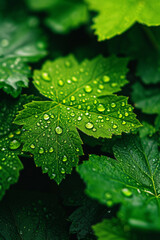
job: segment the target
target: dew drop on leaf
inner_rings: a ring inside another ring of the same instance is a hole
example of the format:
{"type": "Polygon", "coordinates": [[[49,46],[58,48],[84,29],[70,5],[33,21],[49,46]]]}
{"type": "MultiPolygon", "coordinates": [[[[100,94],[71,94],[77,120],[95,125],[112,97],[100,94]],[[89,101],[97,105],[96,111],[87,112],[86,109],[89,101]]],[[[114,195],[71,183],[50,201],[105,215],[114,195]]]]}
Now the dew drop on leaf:
{"type": "Polygon", "coordinates": [[[44,120],[48,120],[49,119],[49,115],[48,114],[44,114],[44,118],[43,116],[44,120]]]}
{"type": "Polygon", "coordinates": [[[120,191],[122,191],[123,195],[127,197],[131,197],[132,196],[132,192],[127,188],[124,188],[120,191]]]}
{"type": "Polygon", "coordinates": [[[98,111],[101,112],[105,111],[105,107],[101,104],[99,104],[97,108],[98,111]]]}
{"type": "Polygon", "coordinates": [[[59,80],[58,83],[59,86],[63,86],[64,84],[65,83],[61,80],[59,80]]]}
{"type": "Polygon", "coordinates": [[[53,147],[50,147],[49,151],[51,154],[54,150],[53,147]]]}
{"type": "Polygon", "coordinates": [[[126,123],[126,121],[122,121],[122,124],[125,125],[126,123]]]}
{"type": "Polygon", "coordinates": [[[15,150],[19,148],[21,144],[18,140],[14,139],[14,140],[10,142],[9,148],[13,150],[15,150]]]}
{"type": "Polygon", "coordinates": [[[48,73],[47,72],[43,72],[42,75],[43,80],[47,81],[51,81],[51,79],[48,73]]]}
{"type": "Polygon", "coordinates": [[[85,89],[85,92],[89,93],[93,90],[92,89],[90,85],[86,85],[84,89],[85,89]]]}
{"type": "Polygon", "coordinates": [[[44,149],[41,147],[40,146],[39,153],[42,154],[44,153],[44,149]]]}
{"type": "Polygon", "coordinates": [[[103,79],[104,84],[105,83],[110,81],[110,77],[108,76],[104,76],[103,79]]]}
{"type": "Polygon", "coordinates": [[[61,127],[57,126],[55,130],[57,134],[60,134],[58,135],[62,134],[63,131],[61,127]]]}
{"type": "Polygon", "coordinates": [[[111,103],[111,107],[114,107],[112,108],[116,107],[116,104],[115,103],[111,103]]]}
{"type": "Polygon", "coordinates": [[[94,123],[89,122],[87,123],[86,123],[85,127],[88,129],[92,129],[94,125],[92,124],[94,123]]]}
{"type": "Polygon", "coordinates": [[[61,160],[64,162],[68,161],[67,160],[67,156],[64,155],[63,159],[61,160]]]}
{"type": "Polygon", "coordinates": [[[34,146],[36,145],[32,144],[31,143],[30,148],[34,149],[36,147],[34,146]]]}

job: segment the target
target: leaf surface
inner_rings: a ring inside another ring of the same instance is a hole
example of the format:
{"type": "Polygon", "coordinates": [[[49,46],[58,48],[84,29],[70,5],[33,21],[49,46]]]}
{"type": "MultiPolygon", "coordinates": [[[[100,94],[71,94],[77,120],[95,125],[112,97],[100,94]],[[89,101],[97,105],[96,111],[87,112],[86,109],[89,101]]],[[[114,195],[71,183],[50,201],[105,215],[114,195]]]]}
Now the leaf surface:
{"type": "Polygon", "coordinates": [[[23,150],[34,154],[36,165],[41,166],[44,172],[48,172],[49,176],[55,179],[59,184],[65,176],[65,173],[71,173],[72,168],[78,164],[78,156],[83,154],[82,147],[82,142],[77,129],[88,135],[95,137],[104,137],[111,138],[113,134],[119,135],[123,132],[129,132],[130,130],[140,126],[140,123],[136,120],[135,115],[132,111],[133,109],[127,102],[127,98],[122,96],[113,95],[113,93],[119,91],[126,82],[125,75],[127,71],[126,67],[128,59],[120,59],[113,57],[106,59],[100,56],[90,61],[86,60],[79,65],[74,56],[70,56],[58,59],[53,62],[46,62],[41,70],[34,71],[34,83],[37,89],[51,101],[45,101],[33,102],[26,105],[24,110],[20,112],[15,121],[18,125],[24,125],[27,131],[23,135],[24,146],[23,150]]]}
{"type": "Polygon", "coordinates": [[[31,101],[31,97],[27,98],[26,96],[21,96],[20,98],[16,100],[9,98],[2,98],[0,105],[0,199],[2,198],[5,193],[5,191],[9,188],[11,184],[13,184],[17,182],[19,177],[19,173],[23,168],[23,166],[18,156],[21,152],[22,146],[20,139],[21,131],[17,126],[12,124],[13,121],[15,117],[18,112],[18,110],[22,109],[23,104],[27,103],[27,102],[31,101]]]}
{"type": "Polygon", "coordinates": [[[98,157],[100,156],[91,155],[89,160],[78,167],[78,171],[86,183],[87,185],[87,193],[92,197],[97,199],[101,202],[111,206],[118,203],[122,204],[119,214],[120,218],[124,221],[128,221],[129,224],[135,227],[154,230],[159,230],[160,216],[160,203],[159,196],[160,192],[159,181],[160,161],[157,141],[145,138],[141,141],[135,136],[126,136],[113,147],[114,153],[117,160],[105,157],[106,156],[98,157]]]}

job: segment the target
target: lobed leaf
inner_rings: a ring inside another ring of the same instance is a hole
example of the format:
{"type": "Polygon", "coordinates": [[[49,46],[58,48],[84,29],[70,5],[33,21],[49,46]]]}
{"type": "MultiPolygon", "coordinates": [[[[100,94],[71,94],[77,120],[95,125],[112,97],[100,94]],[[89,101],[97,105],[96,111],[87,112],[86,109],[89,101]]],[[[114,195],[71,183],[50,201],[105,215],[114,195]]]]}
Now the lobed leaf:
{"type": "Polygon", "coordinates": [[[22,140],[24,144],[23,150],[34,154],[35,161],[37,166],[41,166],[44,172],[48,172],[50,178],[54,178],[59,184],[65,176],[65,173],[71,173],[72,168],[78,164],[78,156],[83,154],[80,137],[77,128],[86,134],[97,138],[104,137],[111,138],[113,134],[119,135],[123,132],[128,132],[132,129],[139,127],[140,123],[136,120],[135,115],[132,111],[133,109],[127,102],[127,98],[122,96],[113,95],[113,93],[119,91],[126,82],[125,75],[127,71],[126,66],[129,60],[125,59],[120,59],[113,57],[106,59],[100,56],[90,61],[86,60],[79,65],[74,56],[70,56],[58,59],[53,62],[46,62],[41,70],[34,71],[34,84],[41,94],[50,99],[50,101],[42,101],[38,102],[34,101],[26,105],[24,110],[20,112],[15,120],[15,124],[24,125],[26,131],[22,136],[22,140]]]}

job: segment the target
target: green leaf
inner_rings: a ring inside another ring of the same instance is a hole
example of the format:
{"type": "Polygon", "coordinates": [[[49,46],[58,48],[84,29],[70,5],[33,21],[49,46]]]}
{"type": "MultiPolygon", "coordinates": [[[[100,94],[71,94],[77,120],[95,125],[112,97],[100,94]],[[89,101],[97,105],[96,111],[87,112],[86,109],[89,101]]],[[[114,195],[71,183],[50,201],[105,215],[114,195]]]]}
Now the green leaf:
{"type": "Polygon", "coordinates": [[[66,0],[58,0],[50,1],[52,0],[42,1],[28,0],[28,3],[31,9],[36,10],[46,10],[48,15],[48,16],[45,20],[46,25],[50,28],[53,32],[61,34],[65,34],[69,32],[73,29],[77,28],[81,25],[86,23],[88,20],[88,10],[86,5],[83,1],[79,0],[78,1],[72,0],[64,1],[66,0]]]}
{"type": "Polygon", "coordinates": [[[128,59],[120,59],[113,57],[106,59],[100,56],[90,61],[86,60],[79,65],[74,56],[70,56],[58,59],[53,62],[46,62],[41,70],[34,71],[34,83],[36,87],[42,94],[50,99],[50,101],[42,101],[38,102],[34,101],[26,105],[24,110],[20,112],[15,121],[16,124],[23,125],[27,131],[22,135],[24,144],[23,150],[34,154],[36,165],[41,166],[44,172],[48,172],[50,178],[55,179],[59,184],[65,176],[65,173],[71,173],[72,168],[78,164],[78,156],[83,154],[82,147],[82,142],[78,133],[77,128],[88,135],[96,137],[104,137],[111,138],[113,134],[119,135],[123,132],[128,132],[132,129],[139,127],[140,123],[136,120],[135,115],[132,111],[133,108],[127,103],[127,98],[122,96],[113,95],[113,93],[119,91],[126,82],[125,75],[127,71],[126,67],[128,59]],[[99,97],[106,95],[103,99],[99,97]]]}
{"type": "Polygon", "coordinates": [[[53,195],[49,194],[34,192],[25,192],[13,192],[6,197],[0,204],[0,239],[5,240],[14,240],[12,239],[21,240],[30,240],[28,239],[43,240],[45,239],[50,240],[69,240],[66,229],[65,216],[62,208],[58,205],[57,200],[53,195]]]}
{"type": "Polygon", "coordinates": [[[28,87],[28,78],[30,75],[30,69],[27,64],[27,62],[33,62],[37,61],[46,55],[45,42],[41,36],[40,40],[40,32],[38,28],[37,30],[38,23],[36,18],[31,18],[26,21],[21,23],[15,23],[10,20],[3,20],[0,25],[0,30],[1,34],[0,39],[0,87],[6,92],[10,94],[14,97],[17,97],[20,93],[23,87],[28,87]]]}
{"type": "Polygon", "coordinates": [[[110,240],[108,239],[117,240],[125,240],[129,239],[126,232],[125,232],[123,227],[120,221],[116,219],[108,220],[106,219],[99,223],[93,226],[93,231],[94,229],[95,234],[98,238],[98,240],[110,240]]]}
{"type": "Polygon", "coordinates": [[[119,215],[123,220],[123,222],[127,220],[130,225],[135,227],[153,230],[160,230],[160,204],[160,192],[159,181],[160,161],[157,142],[153,139],[143,139],[141,143],[136,136],[126,136],[113,147],[116,160],[102,156],[102,157],[91,155],[89,161],[84,163],[78,167],[78,171],[86,183],[87,185],[87,194],[94,198],[98,199],[101,202],[111,206],[118,203],[122,204],[119,215]]]}
{"type": "Polygon", "coordinates": [[[92,239],[96,239],[93,236],[93,232],[91,226],[102,219],[102,217],[106,216],[107,215],[107,211],[108,209],[102,205],[98,204],[98,203],[99,202],[88,199],[87,199],[83,205],[78,208],[69,216],[69,220],[72,222],[70,228],[70,233],[75,234],[77,234],[77,238],[80,240],[82,239],[86,239],[87,237],[92,236],[92,239]]]}
{"type": "Polygon", "coordinates": [[[13,121],[18,111],[22,109],[23,104],[27,103],[27,102],[31,101],[31,97],[27,98],[26,96],[23,96],[16,100],[8,98],[2,98],[0,105],[0,199],[2,198],[5,193],[5,191],[9,188],[11,184],[13,184],[17,182],[19,177],[19,173],[23,168],[23,166],[18,156],[21,152],[21,144],[22,146],[20,139],[21,131],[17,126],[12,124],[13,121]]]}
{"type": "Polygon", "coordinates": [[[156,114],[160,113],[160,93],[159,88],[148,88],[148,89],[142,86],[141,83],[138,82],[133,85],[133,91],[132,95],[133,101],[135,104],[136,108],[138,108],[142,110],[142,112],[149,114],[156,114]]]}
{"type": "Polygon", "coordinates": [[[144,1],[130,0],[125,0],[121,1],[117,0],[112,2],[104,0],[86,0],[87,3],[88,1],[89,7],[90,9],[95,11],[99,13],[97,15],[94,19],[94,23],[93,27],[95,30],[96,35],[98,35],[98,40],[100,41],[111,38],[118,34],[122,33],[132,26],[135,22],[137,22],[148,25],[149,26],[155,26],[160,25],[160,17],[158,13],[160,10],[160,1],[156,0],[152,2],[148,0],[144,1]]]}

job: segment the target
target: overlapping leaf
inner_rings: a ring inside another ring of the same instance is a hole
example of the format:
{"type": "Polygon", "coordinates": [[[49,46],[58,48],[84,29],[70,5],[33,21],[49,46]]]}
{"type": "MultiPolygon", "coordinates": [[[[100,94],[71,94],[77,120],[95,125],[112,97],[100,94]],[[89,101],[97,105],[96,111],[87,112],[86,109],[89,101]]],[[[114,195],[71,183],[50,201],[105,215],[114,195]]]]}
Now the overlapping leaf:
{"type": "Polygon", "coordinates": [[[18,179],[20,170],[22,170],[23,166],[18,156],[21,152],[21,145],[22,145],[20,141],[21,130],[16,126],[12,124],[13,121],[15,117],[18,112],[18,110],[22,109],[23,104],[27,103],[27,102],[31,101],[31,97],[27,98],[24,96],[17,100],[3,98],[1,101],[0,106],[0,199],[2,198],[5,192],[10,186],[12,184],[16,183],[18,179]]]}
{"type": "Polygon", "coordinates": [[[66,0],[68,1],[62,0],[58,0],[50,1],[52,0],[42,1],[29,0],[27,1],[30,7],[34,10],[46,10],[48,14],[48,16],[45,21],[47,26],[51,28],[51,30],[57,33],[61,33],[63,34],[67,33],[73,29],[78,27],[88,21],[88,12],[86,4],[83,1],[79,0],[66,0]]]}
{"type": "Polygon", "coordinates": [[[138,82],[133,85],[133,90],[132,97],[136,107],[140,109],[145,113],[150,114],[159,114],[160,112],[160,91],[158,87],[146,88],[144,87],[139,83],[138,82]]]}
{"type": "Polygon", "coordinates": [[[20,94],[22,87],[28,87],[28,79],[30,75],[30,69],[26,62],[33,62],[38,60],[46,55],[45,45],[46,45],[44,40],[41,36],[38,27],[38,20],[35,18],[31,18],[26,21],[21,23],[15,23],[10,20],[1,20],[0,29],[1,34],[0,35],[0,87],[6,92],[10,94],[15,97],[16,97],[20,94]]]}
{"type": "Polygon", "coordinates": [[[89,7],[90,9],[95,11],[99,13],[98,14],[94,19],[94,23],[93,27],[95,30],[96,35],[98,35],[98,39],[101,41],[115,36],[115,35],[120,34],[127,30],[129,28],[136,22],[137,22],[148,25],[149,26],[160,25],[160,18],[158,12],[159,14],[160,8],[160,2],[157,0],[153,1],[147,0],[146,1],[128,0],[118,1],[120,0],[113,1],[99,0],[101,1],[93,0],[86,0],[87,3],[88,1],[89,7]]]}
{"type": "Polygon", "coordinates": [[[117,143],[114,147],[114,153],[117,160],[116,160],[102,156],[102,157],[91,155],[90,160],[79,166],[78,171],[86,183],[87,185],[87,192],[91,197],[95,198],[111,207],[114,203],[121,203],[122,205],[119,213],[119,217],[130,224],[132,226],[145,229],[156,230],[160,230],[160,213],[159,215],[160,193],[159,181],[160,163],[159,154],[157,142],[153,139],[143,139],[142,144],[136,136],[127,136],[117,143]]]}
{"type": "Polygon", "coordinates": [[[53,101],[47,101],[33,102],[26,105],[24,110],[16,117],[15,123],[25,126],[26,131],[23,135],[24,146],[23,151],[32,152],[35,156],[35,161],[37,166],[41,166],[44,172],[48,172],[49,176],[55,179],[59,184],[65,176],[65,173],[70,173],[73,166],[76,166],[78,162],[78,156],[83,154],[82,147],[82,142],[78,133],[77,128],[88,135],[96,137],[104,137],[111,138],[113,134],[119,135],[123,132],[129,132],[130,130],[140,126],[138,120],[136,120],[135,115],[132,111],[133,108],[127,103],[127,98],[122,96],[113,95],[113,93],[119,91],[126,82],[125,75],[127,71],[126,67],[128,59],[120,59],[113,57],[106,59],[100,56],[90,61],[86,60],[79,65],[74,56],[69,56],[64,58],[60,58],[53,62],[46,62],[41,70],[34,73],[34,83],[39,92],[53,101]],[[106,95],[103,99],[99,97],[106,95]]]}
{"type": "Polygon", "coordinates": [[[42,240],[46,239],[50,240],[54,239],[55,240],[68,240],[69,238],[67,231],[65,220],[65,216],[62,208],[58,204],[56,197],[50,194],[39,193],[31,192],[13,192],[4,199],[0,204],[0,239],[7,240],[30,240],[28,239],[42,240]]]}

